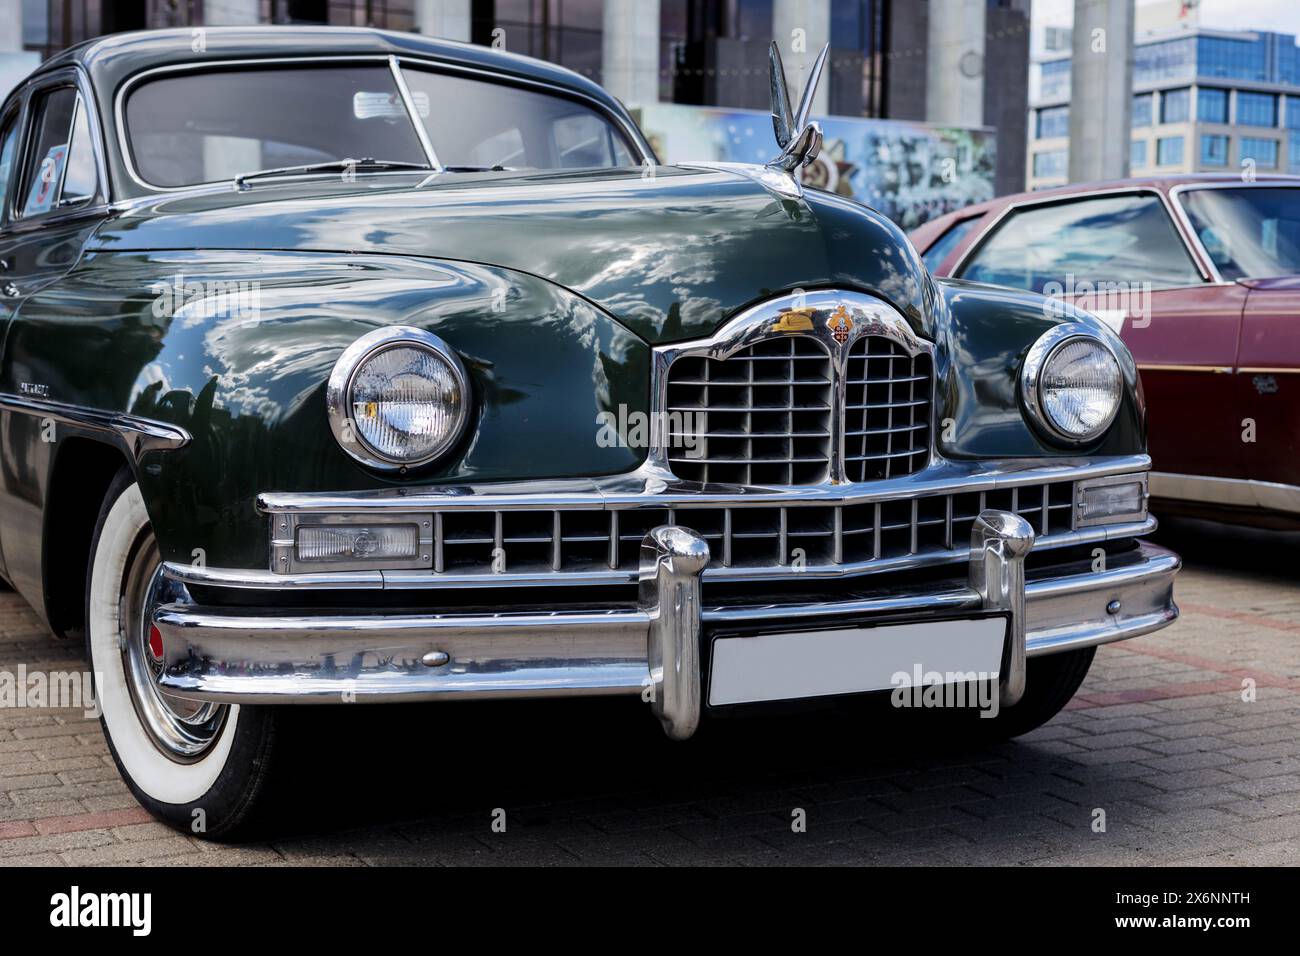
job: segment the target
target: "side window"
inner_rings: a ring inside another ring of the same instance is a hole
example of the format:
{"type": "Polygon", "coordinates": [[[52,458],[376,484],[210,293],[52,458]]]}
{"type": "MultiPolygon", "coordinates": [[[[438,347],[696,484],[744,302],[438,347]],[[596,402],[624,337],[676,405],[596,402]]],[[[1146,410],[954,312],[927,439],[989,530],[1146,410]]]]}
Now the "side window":
{"type": "Polygon", "coordinates": [[[9,188],[18,138],[17,113],[7,118],[0,132],[0,219],[4,216],[8,208],[9,194],[9,188]]]}
{"type": "Polygon", "coordinates": [[[962,270],[961,278],[1042,292],[1048,283],[1058,283],[1064,288],[1072,288],[1080,282],[1149,282],[1156,288],[1196,284],[1203,281],[1158,197],[1145,194],[1122,194],[1031,207],[1011,213],[972,256],[962,270]]]}
{"type": "Polygon", "coordinates": [[[970,231],[983,217],[978,215],[957,222],[946,231],[922,254],[922,258],[928,270],[932,273],[936,273],[939,267],[949,254],[964,238],[970,231]]]}
{"type": "Polygon", "coordinates": [[[62,87],[37,95],[32,102],[31,148],[24,166],[20,196],[23,217],[43,214],[55,209],[80,204],[94,196],[96,184],[94,156],[86,114],[75,87],[62,87]]]}

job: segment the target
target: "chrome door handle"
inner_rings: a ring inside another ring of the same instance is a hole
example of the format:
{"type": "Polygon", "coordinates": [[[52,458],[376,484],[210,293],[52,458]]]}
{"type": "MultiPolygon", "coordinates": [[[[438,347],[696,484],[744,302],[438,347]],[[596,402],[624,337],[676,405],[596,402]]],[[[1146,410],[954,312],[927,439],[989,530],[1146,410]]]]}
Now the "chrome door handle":
{"type": "Polygon", "coordinates": [[[19,297],[20,292],[17,286],[11,282],[4,283],[3,289],[4,295],[8,297],[19,297]]]}

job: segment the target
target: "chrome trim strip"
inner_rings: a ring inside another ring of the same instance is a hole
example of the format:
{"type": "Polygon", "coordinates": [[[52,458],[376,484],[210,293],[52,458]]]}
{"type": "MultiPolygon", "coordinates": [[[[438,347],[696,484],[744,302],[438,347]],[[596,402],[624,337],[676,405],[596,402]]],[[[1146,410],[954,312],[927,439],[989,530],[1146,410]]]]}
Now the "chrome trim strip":
{"type": "Polygon", "coordinates": [[[388,56],[390,69],[411,122],[431,169],[440,173],[443,167],[437,156],[427,131],[419,115],[405,78],[401,70],[396,56],[388,56]]]}
{"type": "Polygon", "coordinates": [[[180,449],[190,443],[191,435],[179,426],[155,421],[127,414],[99,410],[68,404],[0,393],[0,409],[36,417],[47,418],[57,423],[71,425],[102,433],[109,433],[121,440],[136,460],[151,451],[180,449]]]}
{"type": "MultiPolygon", "coordinates": [[[[345,613],[308,615],[265,613],[170,604],[158,609],[153,619],[163,633],[167,665],[161,683],[169,692],[188,699],[241,703],[321,703],[640,694],[652,683],[648,640],[653,610],[642,607],[592,611],[446,615],[436,614],[345,613]]],[[[1027,657],[1032,657],[1138,636],[1172,623],[1179,613],[1171,594],[1180,559],[1166,549],[1144,543],[1133,557],[1101,573],[1092,572],[1090,560],[1031,572],[1024,590],[1027,657]]],[[[917,612],[919,620],[931,613],[979,609],[981,596],[963,581],[953,580],[893,593],[876,590],[840,601],[809,604],[702,608],[698,618],[705,623],[758,624],[917,612]]]]}
{"type": "Polygon", "coordinates": [[[1256,480],[1159,472],[1150,472],[1149,477],[1150,497],[1210,503],[1229,506],[1249,507],[1292,513],[1300,513],[1300,486],[1256,480]]]}

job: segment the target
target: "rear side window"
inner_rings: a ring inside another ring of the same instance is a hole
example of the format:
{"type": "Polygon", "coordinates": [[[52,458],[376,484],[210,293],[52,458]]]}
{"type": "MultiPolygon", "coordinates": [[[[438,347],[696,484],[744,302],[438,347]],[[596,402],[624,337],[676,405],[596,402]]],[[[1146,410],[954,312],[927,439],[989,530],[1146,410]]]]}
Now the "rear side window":
{"type": "Polygon", "coordinates": [[[1121,194],[1026,208],[1012,213],[976,251],[962,271],[961,278],[1041,292],[1048,283],[1057,283],[1063,288],[1072,288],[1078,282],[1150,282],[1156,289],[1198,284],[1202,280],[1159,198],[1146,194],[1121,194]]]}
{"type": "Polygon", "coordinates": [[[939,267],[953,249],[959,244],[982,217],[976,216],[957,222],[941,235],[926,251],[922,256],[923,261],[931,273],[936,273],[939,267]]]}
{"type": "Polygon", "coordinates": [[[63,87],[36,95],[32,105],[32,150],[28,155],[22,178],[21,207],[23,217],[43,214],[56,209],[82,204],[94,196],[96,184],[94,157],[86,112],[74,87],[63,87]]]}
{"type": "Polygon", "coordinates": [[[13,164],[18,138],[18,127],[15,115],[8,118],[0,134],[0,219],[8,208],[9,194],[9,186],[13,170],[13,164]]]}

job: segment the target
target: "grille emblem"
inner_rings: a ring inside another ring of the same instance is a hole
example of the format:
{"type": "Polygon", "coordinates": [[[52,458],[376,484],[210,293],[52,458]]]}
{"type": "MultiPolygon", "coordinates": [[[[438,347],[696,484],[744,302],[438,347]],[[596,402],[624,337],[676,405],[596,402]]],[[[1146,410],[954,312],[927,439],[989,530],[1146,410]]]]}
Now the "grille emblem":
{"type": "Polygon", "coordinates": [[[835,341],[842,345],[847,342],[855,323],[842,303],[837,309],[827,320],[827,325],[835,341]]]}

